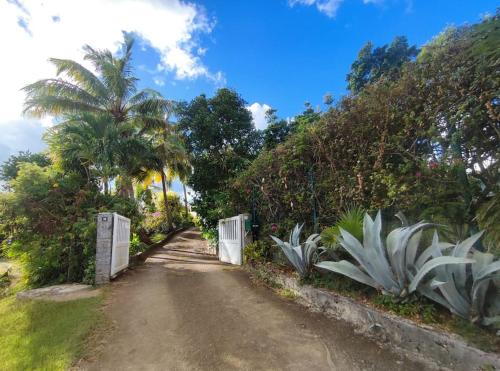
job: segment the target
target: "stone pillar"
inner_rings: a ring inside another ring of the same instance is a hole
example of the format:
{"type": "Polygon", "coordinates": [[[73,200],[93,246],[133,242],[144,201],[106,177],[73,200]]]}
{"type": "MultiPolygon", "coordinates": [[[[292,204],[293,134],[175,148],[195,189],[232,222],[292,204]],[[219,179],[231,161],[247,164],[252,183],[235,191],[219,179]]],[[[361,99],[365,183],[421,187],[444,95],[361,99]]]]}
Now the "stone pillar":
{"type": "Polygon", "coordinates": [[[99,213],[97,219],[97,230],[96,253],[95,276],[95,284],[101,284],[108,283],[110,280],[111,261],[113,228],[113,213],[105,212],[107,213],[99,213]]]}

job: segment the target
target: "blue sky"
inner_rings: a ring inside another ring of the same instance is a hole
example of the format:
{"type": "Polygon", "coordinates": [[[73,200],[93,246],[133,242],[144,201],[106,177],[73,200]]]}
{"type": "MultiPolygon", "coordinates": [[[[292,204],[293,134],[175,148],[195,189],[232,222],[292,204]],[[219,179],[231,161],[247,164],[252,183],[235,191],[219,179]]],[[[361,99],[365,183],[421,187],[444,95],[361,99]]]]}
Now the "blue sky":
{"type": "MultiPolygon", "coordinates": [[[[345,93],[345,77],[360,48],[369,40],[378,46],[388,43],[397,35],[406,35],[412,44],[423,45],[447,26],[477,22],[485,14],[495,12],[498,1],[459,1],[455,0],[419,1],[399,0],[373,1],[366,4],[361,0],[346,0],[340,3],[335,15],[331,17],[321,12],[314,6],[296,4],[292,7],[287,0],[259,1],[237,1],[208,0],[201,2],[209,15],[216,19],[216,24],[210,35],[204,35],[202,43],[207,49],[203,59],[209,69],[223,72],[227,86],[235,89],[250,103],[266,104],[277,109],[280,116],[291,117],[300,112],[306,100],[315,105],[321,104],[323,95],[328,92],[338,97],[345,93]]],[[[189,99],[202,92],[211,95],[218,84],[200,80],[187,82],[172,81],[159,88],[164,94],[175,99],[189,99]]],[[[151,63],[151,53],[137,56],[138,62],[151,63]]],[[[143,75],[145,83],[152,84],[151,76],[143,75]]]]}
{"type": "Polygon", "coordinates": [[[307,100],[315,105],[321,104],[323,95],[328,92],[337,98],[345,93],[345,77],[360,48],[369,40],[378,45],[389,43],[397,35],[407,35],[410,44],[423,45],[447,26],[478,22],[485,14],[494,14],[499,1],[487,0],[260,0],[245,1],[207,0],[195,2],[176,0],[120,0],[46,0],[42,2],[23,0],[0,0],[0,41],[7,57],[0,58],[0,80],[2,84],[2,104],[0,108],[0,162],[19,150],[39,151],[45,147],[41,137],[53,118],[35,119],[22,116],[23,86],[39,79],[54,76],[54,69],[47,61],[49,57],[69,58],[83,62],[81,46],[85,44],[115,50],[120,43],[122,30],[135,33],[138,41],[135,49],[134,64],[142,87],[153,87],[173,100],[188,100],[202,93],[212,95],[218,87],[226,86],[237,90],[249,104],[257,127],[264,128],[263,115],[267,107],[276,108],[280,117],[289,118],[301,112],[307,100]]]}

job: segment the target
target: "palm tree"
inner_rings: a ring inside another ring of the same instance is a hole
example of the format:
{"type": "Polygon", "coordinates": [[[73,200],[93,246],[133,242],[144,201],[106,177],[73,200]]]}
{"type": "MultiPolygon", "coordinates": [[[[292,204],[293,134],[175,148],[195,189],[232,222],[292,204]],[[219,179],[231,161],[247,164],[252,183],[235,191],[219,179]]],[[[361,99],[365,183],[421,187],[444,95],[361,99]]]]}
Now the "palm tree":
{"type": "Polygon", "coordinates": [[[68,169],[83,169],[89,182],[94,178],[98,178],[102,182],[105,194],[109,194],[109,180],[121,173],[132,174],[140,177],[140,166],[152,157],[147,155],[151,150],[151,144],[144,138],[138,135],[130,136],[123,135],[130,130],[124,125],[109,125],[109,118],[105,115],[83,114],[78,116],[69,116],[67,120],[56,125],[48,130],[44,137],[51,149],[51,153],[55,155],[55,162],[68,169]]]}
{"type": "MultiPolygon", "coordinates": [[[[57,69],[57,78],[46,79],[38,81],[23,88],[26,94],[24,113],[36,117],[51,115],[64,119],[94,115],[108,120],[108,125],[120,126],[121,137],[131,137],[150,128],[163,126],[165,121],[165,114],[171,109],[171,102],[163,98],[160,93],[150,89],[137,91],[137,78],[133,75],[131,63],[132,49],[134,43],[133,39],[124,33],[124,40],[121,47],[121,56],[115,56],[108,50],[98,50],[88,46],[84,46],[85,54],[84,59],[90,62],[94,69],[95,73],[76,62],[71,60],[54,58],[50,59],[57,69]]],[[[129,174],[122,174],[126,187],[131,188],[131,183],[129,174]]]]}
{"type": "Polygon", "coordinates": [[[183,174],[188,170],[185,170],[189,165],[188,155],[180,136],[175,133],[171,125],[166,121],[162,127],[150,131],[153,141],[153,147],[157,157],[156,166],[151,168],[153,174],[160,174],[164,199],[166,214],[167,212],[167,222],[170,228],[172,222],[168,202],[168,191],[173,180],[181,174],[183,174]]]}

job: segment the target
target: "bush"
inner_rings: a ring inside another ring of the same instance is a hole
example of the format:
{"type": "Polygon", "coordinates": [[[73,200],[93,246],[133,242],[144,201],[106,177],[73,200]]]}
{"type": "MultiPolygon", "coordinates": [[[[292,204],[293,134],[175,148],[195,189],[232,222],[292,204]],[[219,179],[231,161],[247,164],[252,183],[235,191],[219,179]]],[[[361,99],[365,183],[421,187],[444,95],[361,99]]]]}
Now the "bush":
{"type": "Polygon", "coordinates": [[[2,250],[11,258],[19,260],[23,263],[29,285],[41,285],[59,282],[93,282],[95,265],[96,220],[99,212],[116,212],[131,219],[131,229],[135,230],[140,223],[141,218],[135,201],[118,196],[102,195],[96,185],[76,173],[63,173],[53,167],[41,167],[34,164],[25,163],[20,165],[17,177],[8,183],[12,191],[1,195],[0,200],[0,233],[9,237],[2,244],[2,250]]]}
{"type": "Polygon", "coordinates": [[[268,261],[270,257],[270,248],[267,244],[262,241],[255,241],[245,246],[244,251],[244,263],[252,263],[256,262],[259,263],[268,261]]]}
{"type": "MultiPolygon", "coordinates": [[[[412,220],[426,219],[447,224],[470,225],[470,232],[477,230],[477,213],[493,194],[498,194],[500,181],[498,150],[500,145],[497,127],[500,108],[498,99],[499,79],[492,79],[499,67],[500,49],[495,46],[500,38],[500,16],[497,15],[479,24],[449,31],[441,35],[426,46],[417,60],[406,64],[396,79],[381,78],[355,95],[345,97],[327,112],[314,118],[273,149],[263,151],[233,182],[230,208],[236,214],[248,211],[249,205],[255,202],[262,225],[273,223],[306,222],[305,233],[312,233],[314,228],[334,225],[347,205],[356,204],[368,211],[382,210],[390,216],[401,210],[412,220]],[[317,226],[313,226],[313,208],[317,215],[317,226]]],[[[491,216],[481,224],[497,225],[495,217],[491,216]]],[[[495,213],[483,211],[489,216],[495,213]]]]}

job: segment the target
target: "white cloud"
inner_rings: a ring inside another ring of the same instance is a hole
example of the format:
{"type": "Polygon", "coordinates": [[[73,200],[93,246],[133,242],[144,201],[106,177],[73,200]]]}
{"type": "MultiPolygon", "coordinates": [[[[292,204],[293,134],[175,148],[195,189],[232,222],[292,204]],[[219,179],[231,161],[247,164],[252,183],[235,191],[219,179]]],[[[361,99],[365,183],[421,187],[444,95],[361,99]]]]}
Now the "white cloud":
{"type": "Polygon", "coordinates": [[[315,5],[318,10],[326,15],[331,18],[334,18],[343,0],[289,0],[288,2],[290,6],[300,5],[309,6],[315,5]]]}
{"type": "Polygon", "coordinates": [[[261,104],[257,102],[256,102],[247,107],[247,109],[252,113],[253,121],[254,124],[256,128],[262,130],[266,128],[267,124],[265,116],[266,112],[271,108],[269,105],[265,104],[261,104]]]}
{"type": "Polygon", "coordinates": [[[154,78],[153,76],[153,81],[156,85],[160,86],[160,87],[165,85],[165,81],[160,77],[156,76],[154,78]]]}
{"type": "MultiPolygon", "coordinates": [[[[331,18],[335,17],[340,6],[344,0],[288,0],[288,4],[292,7],[296,5],[310,6],[314,6],[322,13],[326,15],[331,18]]],[[[379,5],[383,4],[384,0],[363,0],[363,4],[370,4],[379,5]]]]}
{"type": "MultiPolygon", "coordinates": [[[[54,76],[55,70],[47,61],[49,57],[68,58],[82,62],[82,46],[88,44],[98,48],[106,48],[116,51],[122,36],[122,31],[132,32],[138,36],[138,45],[142,48],[147,45],[157,52],[160,58],[160,68],[155,73],[172,73],[176,79],[191,79],[203,77],[218,84],[224,83],[224,75],[220,72],[212,72],[202,63],[198,36],[212,31],[215,23],[206,16],[204,10],[199,6],[179,0],[71,0],[54,0],[38,1],[9,0],[0,2],[0,40],[3,52],[0,62],[0,73],[2,106],[0,104],[0,120],[1,142],[5,144],[5,127],[20,123],[24,96],[20,89],[24,86],[40,79],[54,76]]],[[[15,141],[24,150],[27,144],[22,143],[20,138],[11,137],[10,148],[15,141]]]]}

